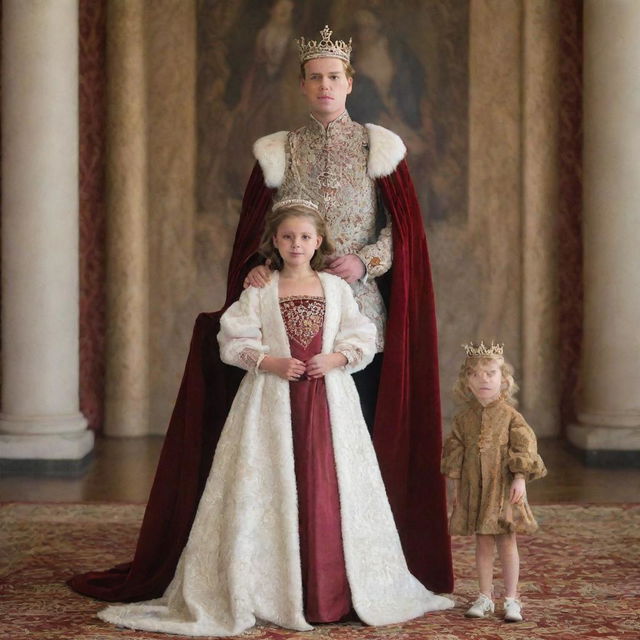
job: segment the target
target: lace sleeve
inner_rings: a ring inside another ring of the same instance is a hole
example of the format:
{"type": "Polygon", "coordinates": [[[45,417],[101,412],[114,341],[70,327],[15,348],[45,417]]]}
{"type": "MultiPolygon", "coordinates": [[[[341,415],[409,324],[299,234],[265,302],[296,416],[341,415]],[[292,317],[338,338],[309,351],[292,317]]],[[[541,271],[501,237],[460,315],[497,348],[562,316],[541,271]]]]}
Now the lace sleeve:
{"type": "Polygon", "coordinates": [[[339,348],[336,348],[336,352],[344,355],[347,360],[347,366],[356,364],[362,359],[363,353],[361,348],[354,347],[343,346],[339,348]]]}
{"type": "Polygon", "coordinates": [[[249,348],[245,348],[239,355],[240,360],[245,364],[248,370],[258,370],[260,365],[266,354],[260,351],[253,349],[249,348]]]}

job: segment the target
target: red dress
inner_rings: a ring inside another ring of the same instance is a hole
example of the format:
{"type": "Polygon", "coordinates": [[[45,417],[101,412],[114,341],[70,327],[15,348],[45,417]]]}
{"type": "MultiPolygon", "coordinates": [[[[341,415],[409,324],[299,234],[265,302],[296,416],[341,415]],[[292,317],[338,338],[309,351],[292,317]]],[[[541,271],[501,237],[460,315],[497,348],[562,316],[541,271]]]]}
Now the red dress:
{"type": "MultiPolygon", "coordinates": [[[[333,622],[344,618],[351,610],[351,596],[346,573],[342,541],[340,505],[329,414],[324,378],[311,380],[304,377],[299,381],[290,383],[291,411],[299,517],[300,546],[305,616],[309,622],[333,622]]],[[[321,352],[325,303],[323,298],[309,296],[280,298],[280,307],[289,340],[292,357],[304,361],[321,352]]]]}

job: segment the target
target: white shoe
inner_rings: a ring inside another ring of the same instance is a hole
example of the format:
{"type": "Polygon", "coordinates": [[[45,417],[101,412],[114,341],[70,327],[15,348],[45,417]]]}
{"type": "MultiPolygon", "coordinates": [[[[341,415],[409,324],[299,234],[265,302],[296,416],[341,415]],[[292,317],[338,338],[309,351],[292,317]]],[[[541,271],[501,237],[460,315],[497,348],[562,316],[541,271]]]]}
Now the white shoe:
{"type": "Polygon", "coordinates": [[[517,599],[513,598],[505,598],[504,607],[504,618],[505,622],[519,622],[523,620],[523,617],[521,613],[522,605],[517,599]]]}
{"type": "Polygon", "coordinates": [[[491,599],[484,594],[481,593],[477,599],[465,613],[465,617],[474,618],[483,618],[489,612],[493,613],[495,609],[495,604],[491,599]]]}

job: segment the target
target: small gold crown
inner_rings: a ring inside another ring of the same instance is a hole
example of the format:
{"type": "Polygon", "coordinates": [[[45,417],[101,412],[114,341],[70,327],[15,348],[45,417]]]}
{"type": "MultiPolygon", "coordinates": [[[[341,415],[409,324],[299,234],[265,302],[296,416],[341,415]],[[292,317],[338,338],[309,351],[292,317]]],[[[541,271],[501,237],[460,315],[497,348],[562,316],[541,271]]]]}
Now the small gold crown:
{"type": "Polygon", "coordinates": [[[313,210],[318,213],[319,209],[318,206],[313,202],[308,200],[295,198],[285,199],[277,202],[272,205],[272,211],[274,212],[280,209],[285,208],[291,207],[302,206],[313,210]]]}
{"type": "Polygon", "coordinates": [[[490,347],[487,347],[482,340],[477,346],[472,342],[460,345],[465,349],[467,358],[478,358],[482,357],[491,358],[503,357],[503,352],[504,344],[496,344],[492,341],[490,347]]]}
{"type": "Polygon", "coordinates": [[[301,37],[296,41],[299,47],[300,63],[302,64],[311,59],[329,57],[338,58],[349,64],[352,47],[352,38],[350,38],[348,43],[341,40],[331,41],[332,32],[326,24],[324,29],[320,31],[322,38],[319,42],[311,40],[305,42],[305,38],[301,37]]]}

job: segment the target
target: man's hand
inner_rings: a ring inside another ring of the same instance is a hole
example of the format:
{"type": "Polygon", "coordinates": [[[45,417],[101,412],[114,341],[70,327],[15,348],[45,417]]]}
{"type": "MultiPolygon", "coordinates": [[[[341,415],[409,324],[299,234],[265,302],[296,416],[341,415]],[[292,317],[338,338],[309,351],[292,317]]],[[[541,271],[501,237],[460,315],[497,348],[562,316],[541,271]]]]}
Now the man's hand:
{"type": "Polygon", "coordinates": [[[318,354],[309,359],[306,364],[306,373],[309,378],[313,379],[323,377],[326,373],[335,368],[343,366],[347,364],[347,359],[342,353],[332,353],[328,354],[318,354]]]}
{"type": "Polygon", "coordinates": [[[510,492],[510,502],[513,504],[519,503],[521,499],[526,496],[526,486],[525,481],[523,477],[515,477],[511,485],[510,492]]]}
{"type": "Polygon", "coordinates": [[[327,272],[337,276],[343,279],[350,284],[355,282],[363,277],[366,271],[365,266],[361,259],[356,254],[348,254],[337,258],[330,262],[325,270],[327,272]]]}
{"type": "Polygon", "coordinates": [[[243,288],[246,288],[250,286],[261,288],[265,286],[270,282],[271,272],[268,267],[269,261],[264,265],[260,265],[253,268],[246,277],[243,283],[243,288]]]}
{"type": "Polygon", "coordinates": [[[267,354],[260,364],[259,368],[263,370],[274,374],[288,381],[297,381],[305,372],[305,364],[300,360],[293,358],[283,358],[268,356],[267,354]]]}

